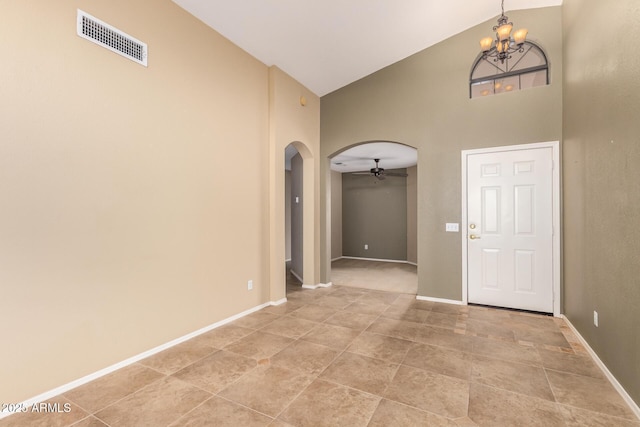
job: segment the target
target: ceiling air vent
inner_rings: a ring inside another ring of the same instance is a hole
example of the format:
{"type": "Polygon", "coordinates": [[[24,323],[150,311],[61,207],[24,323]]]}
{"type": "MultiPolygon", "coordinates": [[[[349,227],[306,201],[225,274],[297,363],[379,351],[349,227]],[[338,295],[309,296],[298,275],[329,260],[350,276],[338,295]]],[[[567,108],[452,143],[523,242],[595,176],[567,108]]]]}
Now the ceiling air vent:
{"type": "Polygon", "coordinates": [[[147,44],[140,41],[86,13],[78,9],[77,18],[77,34],[84,38],[147,67],[147,44]]]}

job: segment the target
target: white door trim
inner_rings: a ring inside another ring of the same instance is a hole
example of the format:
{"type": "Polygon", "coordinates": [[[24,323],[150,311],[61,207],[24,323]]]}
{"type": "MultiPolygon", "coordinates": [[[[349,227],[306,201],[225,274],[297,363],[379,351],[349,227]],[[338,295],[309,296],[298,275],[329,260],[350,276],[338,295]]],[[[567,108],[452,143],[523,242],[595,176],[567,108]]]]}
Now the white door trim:
{"type": "Polygon", "coordinates": [[[461,151],[462,195],[462,222],[461,226],[462,262],[462,304],[468,304],[468,288],[467,265],[468,259],[467,232],[468,228],[467,209],[467,159],[468,155],[541,148],[551,148],[553,159],[552,215],[553,227],[553,297],[553,314],[557,317],[561,315],[561,286],[560,282],[561,272],[560,233],[560,158],[559,141],[546,142],[466,150],[461,151]]]}

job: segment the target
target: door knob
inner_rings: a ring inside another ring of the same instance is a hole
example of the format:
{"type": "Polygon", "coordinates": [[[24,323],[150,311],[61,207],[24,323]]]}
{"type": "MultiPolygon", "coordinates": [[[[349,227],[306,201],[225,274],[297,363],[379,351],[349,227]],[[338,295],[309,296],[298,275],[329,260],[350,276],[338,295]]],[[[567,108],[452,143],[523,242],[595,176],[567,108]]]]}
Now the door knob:
{"type": "Polygon", "coordinates": [[[475,235],[473,235],[473,234],[468,237],[472,240],[480,239],[482,237],[475,235]]]}

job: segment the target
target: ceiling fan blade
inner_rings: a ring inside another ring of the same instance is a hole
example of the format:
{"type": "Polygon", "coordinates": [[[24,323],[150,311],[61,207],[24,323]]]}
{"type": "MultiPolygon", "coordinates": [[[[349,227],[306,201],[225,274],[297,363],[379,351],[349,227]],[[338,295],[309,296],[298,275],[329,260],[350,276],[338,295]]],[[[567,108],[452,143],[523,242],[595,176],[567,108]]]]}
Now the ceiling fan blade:
{"type": "Polygon", "coordinates": [[[360,172],[349,172],[349,174],[354,175],[368,175],[376,177],[380,180],[384,180],[387,176],[402,177],[406,177],[409,175],[405,173],[386,172],[384,168],[379,167],[379,163],[380,159],[374,159],[375,165],[377,165],[373,168],[371,168],[369,172],[362,171],[360,172]]]}

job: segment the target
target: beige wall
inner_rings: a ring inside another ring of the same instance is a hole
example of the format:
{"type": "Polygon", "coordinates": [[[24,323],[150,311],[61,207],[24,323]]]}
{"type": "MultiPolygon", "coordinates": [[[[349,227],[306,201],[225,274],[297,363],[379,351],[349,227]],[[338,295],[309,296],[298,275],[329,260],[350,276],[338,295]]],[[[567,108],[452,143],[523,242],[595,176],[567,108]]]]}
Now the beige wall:
{"type": "MultiPolygon", "coordinates": [[[[561,7],[551,7],[509,13],[509,18],[517,24],[528,28],[530,36],[546,50],[551,64],[551,85],[519,92],[471,100],[468,96],[469,71],[478,53],[478,40],[491,33],[494,20],[481,24],[334,92],[322,98],[321,145],[323,159],[350,145],[365,141],[380,140],[399,142],[418,148],[418,257],[419,295],[456,300],[461,300],[461,246],[459,233],[445,233],[445,222],[461,222],[461,192],[460,151],[465,149],[559,140],[562,132],[562,59],[561,7]]],[[[328,269],[323,269],[323,275],[330,276],[328,269]]],[[[322,196],[331,190],[325,186],[322,196]]]]}
{"type": "MultiPolygon", "coordinates": [[[[406,222],[407,235],[406,240],[407,244],[406,255],[406,261],[413,263],[417,263],[417,167],[414,166],[406,169],[408,176],[406,180],[406,213],[407,217],[406,222]]],[[[342,242],[343,238],[342,217],[343,213],[342,204],[342,190],[343,186],[342,173],[331,170],[331,259],[335,259],[343,256],[343,249],[342,242]]]]}
{"type": "Polygon", "coordinates": [[[343,254],[342,241],[342,173],[334,171],[331,171],[331,249],[331,259],[341,258],[343,254]]]}
{"type": "Polygon", "coordinates": [[[564,87],[564,295],[566,315],[636,402],[640,404],[640,171],[640,78],[640,53],[636,43],[640,35],[640,9],[636,0],[623,0],[608,2],[565,0],[563,8],[565,82],[564,87]],[[599,328],[593,325],[593,310],[599,313],[599,328]]]}
{"type": "MultiPolygon", "coordinates": [[[[50,390],[226,318],[284,295],[284,275],[275,275],[271,247],[279,247],[279,266],[284,271],[284,147],[293,140],[304,141],[317,159],[320,100],[277,69],[265,66],[168,0],[59,0],[25,0],[3,3],[0,18],[0,176],[0,291],[0,323],[6,326],[0,356],[0,402],[18,402],[50,390]],[[149,44],[148,69],[75,35],[77,7],[149,44]],[[304,93],[309,101],[303,113],[292,113],[304,93]],[[279,191],[271,191],[277,166],[279,191]],[[279,207],[274,217],[273,194],[278,194],[279,207]],[[281,223],[278,237],[273,234],[274,223],[281,223]],[[254,291],[246,290],[249,279],[254,281],[254,291]],[[279,163],[273,157],[277,147],[279,163]]],[[[311,178],[312,200],[320,196],[311,178]]],[[[320,262],[311,253],[311,271],[320,262]]],[[[318,244],[312,227],[310,247],[318,244]]]]}
{"type": "Polygon", "coordinates": [[[407,168],[408,176],[406,180],[407,184],[407,254],[406,259],[408,262],[416,264],[418,259],[417,256],[417,238],[418,234],[417,229],[417,166],[407,168]]]}
{"type": "Polygon", "coordinates": [[[272,301],[281,301],[286,297],[285,276],[285,190],[284,176],[285,166],[284,154],[287,146],[293,144],[303,159],[303,191],[306,196],[303,211],[303,282],[307,285],[314,286],[320,283],[320,181],[319,154],[320,101],[318,97],[278,68],[272,65],[269,69],[269,192],[264,194],[269,200],[269,230],[270,242],[268,251],[269,259],[270,294],[272,301]]]}

